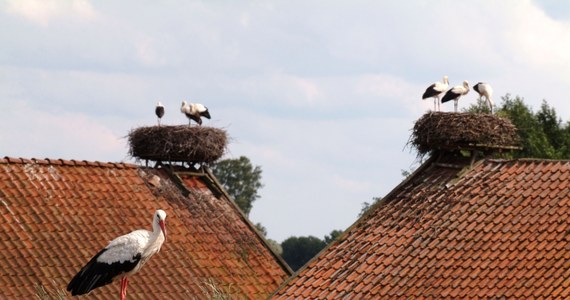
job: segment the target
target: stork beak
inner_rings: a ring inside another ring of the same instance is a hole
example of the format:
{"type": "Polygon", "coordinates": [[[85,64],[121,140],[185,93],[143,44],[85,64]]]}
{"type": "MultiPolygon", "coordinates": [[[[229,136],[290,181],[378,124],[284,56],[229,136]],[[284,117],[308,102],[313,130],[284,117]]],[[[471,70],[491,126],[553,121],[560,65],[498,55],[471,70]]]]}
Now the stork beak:
{"type": "Polygon", "coordinates": [[[165,240],[166,240],[166,236],[167,236],[165,224],[164,220],[160,220],[159,223],[159,225],[164,236],[165,240]]]}

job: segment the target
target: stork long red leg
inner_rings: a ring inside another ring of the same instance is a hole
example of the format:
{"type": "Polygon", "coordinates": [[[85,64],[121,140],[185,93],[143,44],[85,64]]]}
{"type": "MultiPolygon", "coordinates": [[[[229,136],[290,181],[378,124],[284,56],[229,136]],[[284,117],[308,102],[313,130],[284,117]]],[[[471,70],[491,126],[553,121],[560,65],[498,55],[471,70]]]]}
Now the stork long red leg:
{"type": "Polygon", "coordinates": [[[121,300],[125,300],[126,298],[126,291],[128,283],[128,278],[126,276],[121,278],[121,300]]]}
{"type": "Polygon", "coordinates": [[[150,257],[157,253],[166,239],[166,229],[165,224],[166,212],[159,209],[154,213],[152,225],[153,230],[151,231],[140,229],[114,239],[103,249],[96,254],[71,280],[67,287],[73,296],[87,294],[92,290],[116,281],[119,277],[121,282],[120,299],[125,300],[127,292],[128,281],[128,277],[138,271],[150,257]]]}

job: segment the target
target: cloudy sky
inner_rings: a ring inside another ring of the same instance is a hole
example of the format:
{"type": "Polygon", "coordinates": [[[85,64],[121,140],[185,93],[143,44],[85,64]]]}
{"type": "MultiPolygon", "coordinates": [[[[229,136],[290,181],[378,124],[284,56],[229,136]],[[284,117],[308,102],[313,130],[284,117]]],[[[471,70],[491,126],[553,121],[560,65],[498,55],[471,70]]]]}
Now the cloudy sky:
{"type": "MultiPolygon", "coordinates": [[[[0,156],[130,162],[125,136],[133,128],[155,124],[154,105],[160,99],[166,106],[165,124],[183,124],[188,121],[178,110],[183,99],[206,104],[214,117],[204,125],[226,128],[232,139],[227,157],[246,156],[263,169],[264,187],[250,217],[268,227],[269,237],[281,241],[291,235],[314,235],[321,238],[334,229],[343,229],[354,223],[364,201],[386,194],[402,180],[401,171],[418,166],[414,152],[405,146],[414,122],[433,104],[419,99],[427,86],[448,74],[451,85],[459,85],[463,80],[491,82],[497,99],[506,94],[519,95],[536,109],[545,98],[565,121],[570,119],[570,3],[564,0],[446,1],[366,1],[178,1],[0,0],[0,109],[4,115],[0,133],[0,156]]],[[[475,102],[477,95],[473,92],[461,99],[460,108],[475,102]]],[[[443,110],[454,110],[451,102],[443,110]]]]}

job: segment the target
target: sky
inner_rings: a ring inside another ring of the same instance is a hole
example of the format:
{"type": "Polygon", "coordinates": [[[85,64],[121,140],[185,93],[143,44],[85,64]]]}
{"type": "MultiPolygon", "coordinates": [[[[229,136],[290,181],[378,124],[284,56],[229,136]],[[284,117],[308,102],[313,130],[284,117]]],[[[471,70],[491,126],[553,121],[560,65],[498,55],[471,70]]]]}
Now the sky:
{"type": "MultiPolygon", "coordinates": [[[[268,237],[280,241],[288,237],[312,235],[321,238],[335,229],[344,229],[355,222],[363,204],[388,193],[403,179],[401,173],[419,165],[415,151],[406,146],[415,121],[434,106],[432,101],[421,101],[421,96],[428,86],[448,75],[451,86],[482,81],[492,84],[496,103],[506,94],[522,96],[527,104],[538,110],[543,99],[555,108],[564,122],[570,119],[570,4],[566,0],[393,1],[365,0],[343,1],[257,1],[25,0],[0,0],[0,109],[3,113],[3,124],[0,128],[0,156],[122,162],[132,162],[125,136],[135,127],[156,125],[154,106],[159,100],[167,107],[163,123],[168,125],[187,124],[187,119],[179,110],[182,99],[207,105],[213,118],[203,125],[224,128],[232,139],[225,158],[245,156],[262,168],[264,185],[249,217],[267,227],[268,237]]],[[[460,109],[476,102],[477,96],[473,90],[459,101],[460,109]]],[[[453,111],[453,103],[445,103],[441,110],[453,111]]]]}

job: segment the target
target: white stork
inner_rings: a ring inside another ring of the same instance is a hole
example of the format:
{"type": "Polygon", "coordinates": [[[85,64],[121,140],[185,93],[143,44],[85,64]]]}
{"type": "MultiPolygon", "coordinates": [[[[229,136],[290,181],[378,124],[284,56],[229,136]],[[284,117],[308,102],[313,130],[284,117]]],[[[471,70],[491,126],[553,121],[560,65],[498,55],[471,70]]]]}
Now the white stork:
{"type": "Polygon", "coordinates": [[[479,95],[479,99],[480,101],[484,95],[486,102],[488,105],[492,115],[494,107],[494,102],[492,99],[493,90],[490,84],[486,83],[478,82],[473,88],[479,95]]]}
{"type": "Polygon", "coordinates": [[[436,82],[429,86],[424,93],[422,97],[423,101],[424,100],[428,98],[434,98],[434,111],[436,110],[440,111],[440,95],[447,89],[449,84],[448,77],[449,76],[444,76],[443,79],[443,83],[441,82],[436,82]],[[436,107],[436,103],[437,105],[437,110],[436,107]]]}
{"type": "Polygon", "coordinates": [[[462,86],[455,86],[451,89],[447,91],[441,101],[442,104],[451,100],[454,100],[454,108],[456,113],[458,109],[458,102],[460,97],[467,94],[469,91],[469,84],[467,80],[464,80],[462,86]]]}
{"type": "Polygon", "coordinates": [[[100,251],[78,272],[68,284],[67,289],[73,296],[85,294],[96,288],[109,284],[115,279],[120,277],[121,285],[121,300],[125,300],[128,281],[128,276],[137,272],[154,254],[158,252],[166,238],[166,232],[165,223],[166,213],[162,210],[157,210],[154,214],[152,223],[153,231],[151,232],[143,229],[134,231],[128,234],[116,238],[109,243],[105,248],[100,251]]]}
{"type": "Polygon", "coordinates": [[[185,114],[189,119],[189,124],[190,124],[192,120],[193,120],[201,126],[202,122],[201,117],[206,117],[204,118],[210,119],[211,117],[209,113],[208,108],[201,104],[197,103],[192,103],[188,104],[186,101],[182,101],[181,112],[185,114]]]}
{"type": "Polygon", "coordinates": [[[158,124],[160,127],[161,119],[164,115],[165,111],[164,107],[160,101],[156,104],[155,113],[158,118],[158,124]]]}

